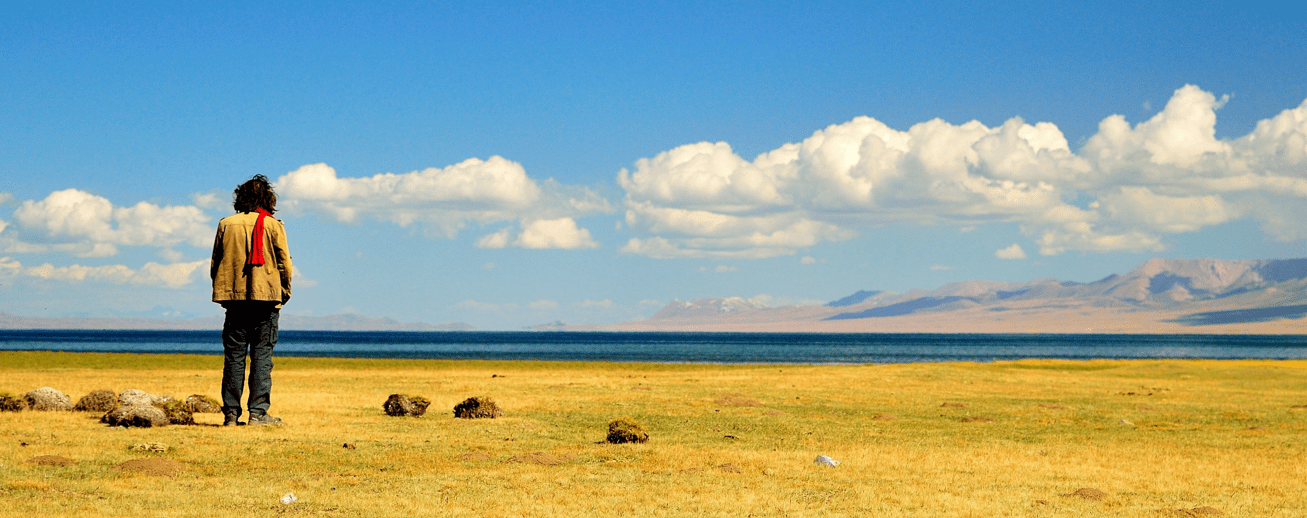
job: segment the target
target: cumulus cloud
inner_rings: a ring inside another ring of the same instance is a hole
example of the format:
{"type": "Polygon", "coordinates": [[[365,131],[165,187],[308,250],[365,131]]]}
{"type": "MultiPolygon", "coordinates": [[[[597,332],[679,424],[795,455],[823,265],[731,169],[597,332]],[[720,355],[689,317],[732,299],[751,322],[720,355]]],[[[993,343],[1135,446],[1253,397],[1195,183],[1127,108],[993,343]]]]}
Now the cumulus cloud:
{"type": "Polygon", "coordinates": [[[14,223],[0,225],[0,250],[16,253],[64,252],[81,257],[103,257],[117,255],[119,246],[147,246],[167,248],[183,243],[202,248],[211,243],[213,230],[210,218],[196,206],[159,206],[145,201],[129,207],[115,207],[108,199],[77,189],[67,189],[52,193],[42,200],[29,200],[22,202],[14,213],[14,223]]]}
{"type": "Polygon", "coordinates": [[[1001,259],[1010,260],[1027,259],[1027,254],[1018,244],[1014,243],[1014,244],[994,252],[994,257],[1001,259]]]}
{"type": "Polygon", "coordinates": [[[1077,154],[1055,124],[1013,118],[994,128],[975,121],[957,125],[936,119],[899,131],[866,116],[819,130],[800,142],[787,144],[746,161],[723,142],[684,145],[635,162],[633,170],[620,170],[616,180],[624,190],[625,224],[639,236],[628,241],[621,251],[659,258],[757,258],[788,254],[820,242],[852,238],[854,226],[892,223],[955,224],[965,230],[986,223],[1013,222],[1049,256],[1069,251],[1159,250],[1165,247],[1165,236],[1254,217],[1273,238],[1288,240],[1307,236],[1307,224],[1296,215],[1307,209],[1307,103],[1259,123],[1251,134],[1233,140],[1215,138],[1216,112],[1228,101],[1189,84],[1177,90],[1159,114],[1133,126],[1121,115],[1108,116],[1077,154]]]}
{"type": "Polygon", "coordinates": [[[23,266],[19,261],[6,257],[0,257],[0,275],[11,277],[15,276],[73,283],[92,282],[99,282],[163,287],[176,289],[191,284],[196,278],[195,272],[206,270],[209,260],[163,264],[148,262],[139,269],[133,269],[124,265],[87,266],[75,265],[57,267],[47,263],[36,266],[23,266]]]}
{"type": "Polygon", "coordinates": [[[513,243],[514,246],[531,249],[571,249],[598,248],[598,244],[592,240],[590,232],[586,229],[578,227],[574,219],[565,217],[551,220],[536,220],[524,225],[522,232],[513,243]]]}
{"type": "MultiPolygon", "coordinates": [[[[274,186],[286,211],[294,213],[317,213],[347,223],[369,220],[385,221],[404,227],[420,223],[428,233],[452,238],[470,223],[485,225],[504,221],[521,220],[533,222],[569,220],[587,214],[612,211],[609,202],[591,189],[573,186],[563,186],[551,180],[540,183],[529,177],[520,164],[498,156],[484,160],[474,158],[442,168],[433,168],[402,174],[387,173],[357,178],[342,178],[327,164],[308,164],[277,179],[274,186]]],[[[477,246],[488,248],[501,248],[509,244],[503,236],[493,234],[478,241],[477,246]]],[[[538,229],[519,246],[531,247],[543,229],[538,229]]],[[[577,236],[571,236],[573,247],[589,247],[577,236]]],[[[524,229],[523,236],[532,230],[524,229]]]]}
{"type": "Polygon", "coordinates": [[[535,301],[528,304],[531,309],[540,310],[553,310],[558,308],[559,306],[558,302],[551,300],[545,300],[541,300],[535,301]]]}

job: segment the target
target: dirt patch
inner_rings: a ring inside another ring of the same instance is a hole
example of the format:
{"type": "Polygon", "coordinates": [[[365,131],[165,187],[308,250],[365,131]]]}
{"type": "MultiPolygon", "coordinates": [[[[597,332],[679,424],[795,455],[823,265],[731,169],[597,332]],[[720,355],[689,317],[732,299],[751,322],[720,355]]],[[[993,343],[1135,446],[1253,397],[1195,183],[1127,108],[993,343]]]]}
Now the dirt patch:
{"type": "Polygon", "coordinates": [[[1188,509],[1159,509],[1157,512],[1164,515],[1182,517],[1196,517],[1207,516],[1224,515],[1223,511],[1207,506],[1188,509]]]}
{"type": "Polygon", "coordinates": [[[490,460],[491,456],[484,452],[467,452],[456,456],[454,459],[465,462],[484,462],[490,460]]]}
{"type": "Polygon", "coordinates": [[[743,469],[740,467],[730,463],[725,463],[717,466],[716,468],[724,472],[731,473],[743,473],[743,469]]]}
{"type": "Polygon", "coordinates": [[[506,460],[505,463],[521,463],[543,465],[558,465],[567,462],[562,459],[544,452],[535,452],[527,454],[514,456],[506,460]]]}
{"type": "Polygon", "coordinates": [[[945,402],[939,406],[942,408],[966,408],[967,405],[960,403],[945,402]]]}
{"type": "Polygon", "coordinates": [[[715,397],[714,402],[716,405],[723,406],[755,407],[765,406],[762,403],[744,394],[738,393],[721,393],[712,395],[715,397]]]}
{"type": "Polygon", "coordinates": [[[1067,409],[1067,407],[1063,405],[1048,403],[1042,403],[1037,406],[1042,408],[1049,409],[1067,409]]]}
{"type": "Polygon", "coordinates": [[[1095,488],[1081,488],[1062,496],[1066,497],[1077,497],[1088,500],[1098,501],[1108,496],[1107,494],[1102,491],[1095,488]]]}
{"type": "Polygon", "coordinates": [[[771,409],[773,410],[768,410],[764,412],[765,415],[774,416],[786,415],[786,413],[782,411],[771,409]]]}
{"type": "Polygon", "coordinates": [[[872,420],[877,421],[892,421],[897,420],[897,417],[893,415],[881,413],[879,413],[872,417],[872,420]]]}
{"type": "Polygon", "coordinates": [[[1293,405],[1289,407],[1292,409],[1307,409],[1307,404],[1303,404],[1299,405],[1293,405]]]}
{"type": "Polygon", "coordinates": [[[185,469],[184,465],[168,459],[162,458],[146,458],[126,461],[114,467],[120,471],[140,473],[153,476],[174,476],[181,472],[185,469]]]}
{"type": "Polygon", "coordinates": [[[967,423],[974,422],[992,422],[995,420],[993,418],[984,416],[969,416],[961,418],[961,422],[967,423]]]}
{"type": "Polygon", "coordinates": [[[118,406],[118,399],[117,395],[114,391],[106,389],[95,390],[79,399],[73,409],[76,411],[101,412],[106,412],[118,406]]]}
{"type": "Polygon", "coordinates": [[[26,463],[45,466],[71,466],[76,464],[76,461],[74,461],[65,457],[53,455],[45,455],[34,457],[26,461],[26,463]]]}

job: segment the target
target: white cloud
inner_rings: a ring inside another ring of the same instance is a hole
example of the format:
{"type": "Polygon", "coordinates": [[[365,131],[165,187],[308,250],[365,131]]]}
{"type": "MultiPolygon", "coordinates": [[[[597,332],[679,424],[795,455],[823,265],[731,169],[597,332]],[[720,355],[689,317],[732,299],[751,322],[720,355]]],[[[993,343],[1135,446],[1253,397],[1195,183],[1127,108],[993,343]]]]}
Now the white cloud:
{"type": "Polygon", "coordinates": [[[994,256],[999,259],[1012,260],[1026,259],[1028,254],[1017,244],[1015,243],[1005,248],[994,251],[994,256]]]}
{"type": "Polygon", "coordinates": [[[598,244],[592,240],[590,232],[586,229],[578,227],[574,219],[565,217],[551,220],[536,220],[524,225],[523,231],[512,244],[517,247],[532,249],[569,249],[598,248],[598,244]]]}
{"type": "Polygon", "coordinates": [[[306,165],[277,179],[275,187],[280,197],[280,204],[289,212],[307,212],[323,214],[341,222],[351,223],[364,219],[390,222],[403,227],[416,223],[422,223],[428,232],[452,238],[471,221],[482,225],[518,219],[545,220],[573,217],[612,210],[608,201],[588,188],[562,185],[547,179],[543,186],[528,176],[521,164],[493,155],[487,160],[471,159],[442,168],[433,168],[402,174],[388,173],[359,178],[340,178],[334,169],[324,164],[306,165]]]}
{"type": "Polygon", "coordinates": [[[218,207],[223,204],[224,200],[220,194],[215,192],[208,192],[206,193],[195,193],[191,195],[192,202],[198,207],[207,209],[218,207]]]}
{"type": "Polygon", "coordinates": [[[491,234],[488,234],[480,238],[475,242],[475,246],[479,248],[498,249],[506,248],[511,238],[512,228],[506,227],[491,234]]]}
{"type": "Polygon", "coordinates": [[[814,264],[818,262],[818,260],[810,256],[805,256],[800,259],[800,263],[806,265],[814,264]]]}
{"type": "Polygon", "coordinates": [[[117,255],[119,246],[146,246],[167,248],[183,243],[202,248],[211,243],[213,231],[209,216],[195,206],[160,206],[143,201],[129,207],[115,207],[108,199],[74,188],[54,192],[41,201],[25,200],[14,213],[14,223],[0,226],[0,250],[16,253],[66,252],[79,257],[103,257],[117,255]]]}
{"type": "Polygon", "coordinates": [[[550,300],[539,300],[529,303],[528,305],[531,309],[540,310],[553,310],[558,308],[559,306],[558,302],[550,300]]]}
{"type": "Polygon", "coordinates": [[[17,276],[72,283],[97,282],[178,288],[191,284],[196,278],[195,272],[204,270],[210,260],[164,264],[149,262],[136,270],[124,265],[86,266],[81,265],[57,266],[47,263],[36,266],[25,267],[19,261],[6,257],[0,257],[0,275],[17,276]]]}
{"type": "Polygon", "coordinates": [[[577,307],[591,309],[591,308],[606,309],[612,308],[614,304],[611,300],[605,299],[596,301],[594,300],[587,299],[574,305],[577,307]]]}
{"type": "Polygon", "coordinates": [[[930,268],[931,271],[951,271],[956,269],[955,267],[944,265],[940,265],[932,265],[930,268]]]}
{"type": "Polygon", "coordinates": [[[1022,233],[1035,241],[1044,256],[1069,251],[1158,250],[1166,247],[1164,237],[1254,217],[1273,238],[1287,240],[1307,237],[1307,221],[1297,216],[1307,210],[1307,102],[1258,123],[1251,134],[1232,140],[1215,138],[1216,112],[1228,101],[1189,84],[1177,90],[1162,111],[1133,127],[1120,115],[1107,116],[1079,153],[1072,152],[1059,128],[1048,122],[1029,124],[1016,117],[994,128],[973,121],[958,125],[935,119],[898,131],[865,116],[817,131],[810,136],[745,161],[725,142],[687,144],[636,162],[633,171],[619,171],[617,181],[625,191],[626,226],[637,234],[620,251],[658,258],[759,258],[790,254],[819,242],[853,238],[853,226],[894,223],[953,224],[965,232],[987,223],[1018,223],[1022,233]]]}

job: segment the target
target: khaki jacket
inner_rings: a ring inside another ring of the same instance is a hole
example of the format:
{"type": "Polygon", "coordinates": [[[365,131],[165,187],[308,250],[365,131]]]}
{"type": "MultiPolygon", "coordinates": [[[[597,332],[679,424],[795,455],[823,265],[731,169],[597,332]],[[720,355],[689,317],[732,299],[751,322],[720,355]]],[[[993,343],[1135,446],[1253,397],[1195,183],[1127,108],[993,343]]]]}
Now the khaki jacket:
{"type": "Polygon", "coordinates": [[[219,223],[214,244],[210,273],[213,284],[213,301],[218,303],[229,301],[273,301],[283,304],[291,298],[292,265],[283,222],[267,216],[264,221],[264,266],[250,266],[246,264],[257,213],[239,213],[222,219],[219,223]]]}

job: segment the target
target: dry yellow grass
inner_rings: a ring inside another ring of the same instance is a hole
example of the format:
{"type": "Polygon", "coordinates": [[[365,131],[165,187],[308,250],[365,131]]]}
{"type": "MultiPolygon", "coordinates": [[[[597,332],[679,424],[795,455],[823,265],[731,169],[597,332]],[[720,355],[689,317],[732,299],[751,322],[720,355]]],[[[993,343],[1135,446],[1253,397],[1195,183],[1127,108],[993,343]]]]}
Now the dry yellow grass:
{"type": "MultiPolygon", "coordinates": [[[[90,414],[66,412],[0,413],[0,516],[100,515],[109,516],[313,515],[334,516],[897,516],[982,517],[1185,516],[1174,510],[1217,509],[1226,516],[1307,517],[1307,407],[1307,365],[1304,361],[1054,361],[846,366],[743,366],[580,363],[365,360],[277,358],[271,412],[288,422],[282,427],[219,428],[220,415],[197,414],[202,425],[130,430],[106,428],[90,414]],[[492,420],[453,420],[452,406],[476,394],[490,396],[504,408],[504,417],[492,420]],[[603,444],[610,419],[630,415],[650,430],[648,444],[603,444]],[[181,462],[186,470],[174,477],[156,477],[113,469],[124,461],[154,455],[181,462]],[[426,396],[433,404],[423,418],[387,417],[380,406],[392,392],[426,396]],[[539,451],[565,461],[554,466],[506,460],[539,451]],[[25,463],[39,455],[58,455],[78,461],[70,467],[25,463]],[[140,443],[166,443],[167,454],[130,451],[140,443]],[[1102,490],[1099,501],[1068,495],[1083,487],[1102,490]],[[843,462],[838,468],[815,465],[817,454],[843,462]],[[291,491],[300,501],[284,506],[277,498],[291,491]]],[[[184,396],[195,393],[217,396],[221,358],[214,357],[0,352],[0,390],[16,393],[51,385],[75,399],[99,387],[184,396]]]]}

